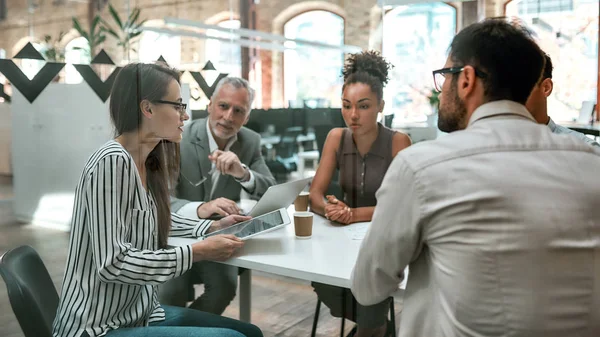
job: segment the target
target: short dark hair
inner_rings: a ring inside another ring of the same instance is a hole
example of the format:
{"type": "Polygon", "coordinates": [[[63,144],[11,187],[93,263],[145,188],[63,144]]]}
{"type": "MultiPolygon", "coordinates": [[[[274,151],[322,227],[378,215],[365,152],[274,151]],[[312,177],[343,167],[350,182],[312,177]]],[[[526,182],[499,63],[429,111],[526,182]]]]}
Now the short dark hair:
{"type": "Polygon", "coordinates": [[[454,38],[450,47],[450,59],[458,66],[470,65],[487,74],[482,80],[484,84],[484,94],[486,102],[501,100],[511,100],[522,104],[526,102],[533,88],[538,82],[541,76],[544,65],[543,53],[532,37],[532,33],[523,25],[514,21],[509,23],[505,18],[488,18],[481,22],[470,25],[458,33],[454,38]]]}
{"type": "Polygon", "coordinates": [[[552,79],[553,67],[552,61],[550,57],[547,53],[544,53],[545,59],[545,64],[543,72],[542,80],[549,78],[552,79]]]}
{"type": "Polygon", "coordinates": [[[393,66],[383,58],[379,52],[375,51],[365,51],[359,53],[351,54],[346,61],[342,73],[344,80],[343,91],[347,85],[354,83],[363,83],[369,85],[371,89],[377,96],[380,101],[383,99],[383,88],[387,83],[389,79],[388,72],[393,66]]]}

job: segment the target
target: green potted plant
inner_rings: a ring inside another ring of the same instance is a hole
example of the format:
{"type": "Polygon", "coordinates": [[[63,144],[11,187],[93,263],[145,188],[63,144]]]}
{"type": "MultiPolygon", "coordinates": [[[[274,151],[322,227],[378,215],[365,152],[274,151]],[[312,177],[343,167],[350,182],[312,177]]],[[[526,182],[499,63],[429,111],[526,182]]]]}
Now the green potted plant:
{"type": "Polygon", "coordinates": [[[436,90],[432,88],[428,96],[429,102],[432,108],[432,112],[436,114],[439,106],[439,95],[440,93],[436,90]]]}
{"type": "Polygon", "coordinates": [[[131,51],[138,52],[133,48],[131,46],[131,41],[142,33],[141,27],[147,20],[140,20],[141,8],[135,7],[130,14],[127,20],[123,21],[113,6],[109,3],[109,12],[117,28],[112,28],[106,21],[102,19],[102,25],[101,30],[111,35],[119,42],[116,44],[122,48],[124,61],[129,62],[129,52],[131,51]]]}
{"type": "Polygon", "coordinates": [[[44,47],[42,51],[42,54],[47,61],[54,62],[64,62],[65,58],[65,49],[60,47],[60,41],[64,38],[65,33],[61,31],[57,39],[53,40],[51,35],[44,35],[44,47]]]}
{"type": "Polygon", "coordinates": [[[427,122],[429,126],[436,126],[437,124],[437,118],[439,106],[439,96],[440,92],[433,88],[430,88],[429,93],[428,92],[427,97],[431,106],[431,114],[427,115],[427,122]]]}
{"type": "MultiPolygon", "coordinates": [[[[99,24],[101,19],[97,14],[92,21],[90,27],[89,31],[83,29],[79,21],[76,17],[72,17],[73,24],[73,28],[83,37],[88,41],[89,46],[90,60],[94,57],[96,52],[96,48],[106,40],[106,36],[104,30],[102,30],[99,24]]],[[[82,49],[87,51],[87,49],[81,48],[75,48],[78,49],[82,49]]]]}

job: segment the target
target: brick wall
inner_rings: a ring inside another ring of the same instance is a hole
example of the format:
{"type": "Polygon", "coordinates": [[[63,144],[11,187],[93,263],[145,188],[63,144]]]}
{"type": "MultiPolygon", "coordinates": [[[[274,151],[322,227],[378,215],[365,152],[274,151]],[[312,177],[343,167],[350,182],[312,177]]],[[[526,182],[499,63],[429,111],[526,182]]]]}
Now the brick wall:
{"type": "MultiPolygon", "coordinates": [[[[342,16],[345,20],[345,43],[365,48],[380,48],[381,42],[377,32],[381,17],[381,12],[376,6],[377,0],[334,0],[312,1],[286,0],[262,0],[256,5],[258,30],[282,35],[284,25],[288,20],[301,13],[312,10],[326,10],[342,16]]],[[[34,41],[42,40],[46,33],[56,38],[60,31],[71,32],[62,40],[62,46],[78,36],[72,28],[71,17],[77,16],[87,28],[88,4],[68,1],[62,6],[52,5],[52,1],[37,1],[41,5],[30,14],[25,1],[8,1],[8,18],[0,23],[0,47],[6,50],[7,57],[12,57],[30,38],[31,32],[34,41]],[[33,24],[32,29],[28,26],[30,20],[33,24]]],[[[173,17],[215,24],[229,18],[229,2],[233,4],[234,17],[238,19],[239,0],[228,1],[220,0],[130,0],[130,6],[142,8],[142,17],[149,19],[161,19],[165,17],[173,17]]],[[[281,52],[261,51],[259,55],[262,74],[262,106],[281,105],[283,101],[283,58],[281,52]]],[[[182,37],[181,63],[196,63],[201,68],[206,61],[204,55],[204,40],[194,38],[182,37]]],[[[478,16],[497,16],[502,14],[506,0],[477,0],[478,16]]],[[[115,42],[109,38],[103,46],[116,62],[120,62],[123,57],[115,42]]],[[[467,17],[463,18],[462,3],[452,3],[457,9],[459,28],[465,22],[475,19],[471,7],[467,17]]],[[[127,10],[127,0],[110,0],[114,7],[124,16],[127,10]]],[[[111,22],[106,8],[100,14],[104,18],[111,22]]]]}

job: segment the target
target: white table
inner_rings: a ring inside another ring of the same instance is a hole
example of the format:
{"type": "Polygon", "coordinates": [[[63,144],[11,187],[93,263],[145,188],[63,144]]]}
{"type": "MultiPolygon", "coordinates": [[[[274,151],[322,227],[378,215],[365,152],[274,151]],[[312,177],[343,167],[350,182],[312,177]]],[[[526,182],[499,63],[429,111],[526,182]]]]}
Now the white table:
{"type": "MultiPolygon", "coordinates": [[[[250,290],[251,270],[255,270],[310,281],[348,288],[350,288],[350,281],[351,273],[358,255],[361,242],[359,233],[368,223],[356,224],[345,226],[334,225],[324,218],[315,214],[313,222],[313,234],[311,239],[295,239],[293,220],[294,207],[292,204],[288,209],[292,223],[286,227],[248,239],[238,256],[223,263],[230,265],[249,269],[240,276],[240,320],[250,322],[250,305],[251,301],[250,290]]],[[[195,239],[177,238],[169,238],[169,245],[185,245],[195,242],[195,239]]]]}

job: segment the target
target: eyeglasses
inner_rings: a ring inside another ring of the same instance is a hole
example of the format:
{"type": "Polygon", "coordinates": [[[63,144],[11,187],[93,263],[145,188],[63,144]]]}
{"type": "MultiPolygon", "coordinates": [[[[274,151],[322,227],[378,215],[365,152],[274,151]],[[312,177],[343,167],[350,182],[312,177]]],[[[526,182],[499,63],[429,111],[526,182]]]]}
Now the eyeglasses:
{"type": "Polygon", "coordinates": [[[197,187],[199,186],[207,180],[209,176],[213,176],[212,175],[216,170],[216,166],[215,166],[203,177],[197,182],[193,182],[191,181],[186,177],[185,176],[181,170],[180,171],[180,176],[184,178],[189,184],[195,187],[197,187]]]}
{"type": "MultiPolygon", "coordinates": [[[[445,74],[454,74],[459,73],[463,71],[465,67],[461,66],[459,67],[452,67],[439,69],[432,72],[433,76],[434,83],[435,89],[439,92],[441,92],[444,83],[446,78],[445,74]]],[[[475,75],[481,78],[486,78],[487,74],[484,73],[475,68],[475,75]]]]}
{"type": "Polygon", "coordinates": [[[198,182],[194,182],[190,181],[180,170],[180,176],[184,178],[188,183],[194,187],[197,187],[204,183],[208,178],[208,176],[211,176],[216,170],[216,168],[213,168],[208,172],[206,176],[202,177],[198,182]]]}
{"type": "Polygon", "coordinates": [[[167,104],[172,105],[176,107],[180,114],[184,114],[186,112],[187,104],[185,103],[171,101],[163,100],[156,100],[155,103],[167,104]]]}

